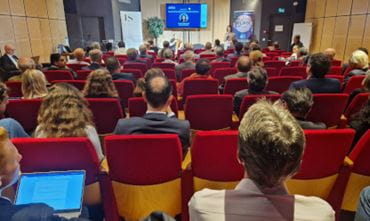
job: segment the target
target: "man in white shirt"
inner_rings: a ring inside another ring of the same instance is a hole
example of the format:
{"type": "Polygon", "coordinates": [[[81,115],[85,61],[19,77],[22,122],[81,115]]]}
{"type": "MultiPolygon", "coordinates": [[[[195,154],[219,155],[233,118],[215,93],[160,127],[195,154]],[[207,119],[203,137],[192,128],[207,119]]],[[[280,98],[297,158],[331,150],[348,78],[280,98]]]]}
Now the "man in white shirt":
{"type": "Polygon", "coordinates": [[[15,54],[15,50],[16,50],[14,46],[10,44],[6,44],[4,47],[5,54],[0,58],[0,67],[4,73],[2,77],[1,75],[3,81],[5,81],[12,76],[15,75],[19,74],[18,62],[18,58],[15,54]]]}
{"type": "Polygon", "coordinates": [[[334,212],[330,205],[320,198],[297,195],[289,195],[284,184],[285,180],[294,175],[299,169],[304,148],[305,142],[304,132],[294,118],[284,107],[281,103],[272,104],[267,101],[263,100],[253,105],[243,117],[239,129],[238,161],[245,167],[245,176],[234,190],[216,190],[204,189],[194,194],[189,204],[190,221],[245,221],[288,220],[335,221],[334,212]]]}

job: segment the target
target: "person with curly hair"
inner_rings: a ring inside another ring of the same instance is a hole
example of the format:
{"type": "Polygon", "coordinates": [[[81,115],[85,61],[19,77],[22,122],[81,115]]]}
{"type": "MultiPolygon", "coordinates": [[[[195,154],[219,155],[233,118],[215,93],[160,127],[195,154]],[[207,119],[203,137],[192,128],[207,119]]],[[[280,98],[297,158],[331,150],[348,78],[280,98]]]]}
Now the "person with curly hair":
{"type": "Polygon", "coordinates": [[[80,91],[73,86],[65,83],[57,83],[52,86],[50,92],[44,99],[41,105],[37,119],[38,123],[34,136],[38,138],[49,138],[72,137],[88,137],[95,148],[99,159],[101,160],[104,158],[99,138],[92,119],[92,112],[88,107],[88,103],[80,91]]]}
{"type": "Polygon", "coordinates": [[[21,88],[24,100],[25,99],[30,99],[41,98],[45,97],[48,93],[47,85],[47,81],[44,74],[40,71],[35,69],[30,69],[25,71],[22,75],[22,86],[21,88]]]}

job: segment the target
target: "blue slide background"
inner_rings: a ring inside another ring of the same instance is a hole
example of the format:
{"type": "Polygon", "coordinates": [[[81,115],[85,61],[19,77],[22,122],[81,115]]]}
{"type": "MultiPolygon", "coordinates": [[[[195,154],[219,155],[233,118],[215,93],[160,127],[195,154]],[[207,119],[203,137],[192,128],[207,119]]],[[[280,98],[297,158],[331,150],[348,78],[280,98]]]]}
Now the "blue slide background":
{"type": "Polygon", "coordinates": [[[169,28],[207,28],[208,9],[208,5],[206,4],[166,4],[166,27],[169,28]],[[185,15],[187,20],[186,22],[181,22],[181,15],[185,15]]]}

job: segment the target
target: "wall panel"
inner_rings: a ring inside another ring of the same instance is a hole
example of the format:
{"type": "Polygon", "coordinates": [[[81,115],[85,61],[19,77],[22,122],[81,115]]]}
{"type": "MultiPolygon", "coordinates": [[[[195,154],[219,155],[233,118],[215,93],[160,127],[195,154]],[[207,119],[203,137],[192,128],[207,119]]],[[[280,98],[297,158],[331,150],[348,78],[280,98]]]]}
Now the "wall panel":
{"type": "Polygon", "coordinates": [[[23,0],[9,0],[11,14],[14,15],[21,16],[25,16],[25,13],[24,4],[23,0]]]}
{"type": "Polygon", "coordinates": [[[350,24],[348,32],[348,36],[347,41],[345,54],[344,59],[347,60],[353,51],[357,49],[357,48],[361,46],[363,37],[365,24],[366,20],[366,15],[355,15],[350,17],[350,24]]]}
{"type": "Polygon", "coordinates": [[[13,17],[13,22],[15,39],[16,43],[17,54],[23,56],[32,56],[31,48],[28,30],[26,19],[25,17],[13,17]]]}
{"type": "Polygon", "coordinates": [[[0,0],[0,14],[10,14],[10,12],[9,1],[7,0],[0,0]]]}
{"type": "Polygon", "coordinates": [[[368,9],[369,0],[353,0],[352,6],[352,10],[351,14],[363,14],[367,13],[368,9]]]}
{"type": "Polygon", "coordinates": [[[327,0],[326,6],[325,17],[329,17],[336,16],[337,14],[338,0],[327,0]]]}
{"type": "Polygon", "coordinates": [[[333,48],[335,48],[337,53],[337,57],[338,59],[342,59],[344,58],[345,48],[347,40],[348,29],[349,25],[350,18],[351,17],[347,16],[336,17],[336,22],[334,31],[333,40],[333,48]]]}
{"type": "Polygon", "coordinates": [[[320,51],[324,51],[327,48],[331,47],[334,33],[335,23],[335,17],[328,17],[330,18],[325,18],[324,21],[322,36],[321,41],[320,51]]]}
{"type": "Polygon", "coordinates": [[[8,43],[12,43],[13,44],[15,43],[15,39],[12,22],[11,17],[8,15],[0,15],[0,49],[2,50],[4,45],[8,43]]]}
{"type": "Polygon", "coordinates": [[[316,0],[307,0],[306,11],[306,19],[309,18],[314,18],[315,16],[315,8],[316,0]]]}
{"type": "Polygon", "coordinates": [[[315,9],[315,16],[316,18],[320,18],[324,17],[325,13],[326,5],[326,0],[316,0],[315,9]]]}
{"type": "Polygon", "coordinates": [[[318,19],[314,19],[312,23],[313,23],[313,28],[311,48],[310,51],[314,53],[320,51],[321,41],[322,32],[323,30],[324,18],[320,18],[318,19]]]}
{"type": "Polygon", "coordinates": [[[363,47],[368,48],[370,49],[370,15],[367,15],[366,23],[365,24],[364,35],[362,45],[363,47]]]}
{"type": "Polygon", "coordinates": [[[337,16],[342,15],[349,15],[351,11],[352,1],[353,0],[338,0],[337,15],[337,16]]]}

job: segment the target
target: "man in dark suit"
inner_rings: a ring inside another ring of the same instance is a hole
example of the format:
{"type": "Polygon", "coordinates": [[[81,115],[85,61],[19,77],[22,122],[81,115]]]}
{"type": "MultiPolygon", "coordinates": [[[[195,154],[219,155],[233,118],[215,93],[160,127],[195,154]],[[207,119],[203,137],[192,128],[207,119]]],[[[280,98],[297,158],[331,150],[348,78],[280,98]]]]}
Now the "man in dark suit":
{"type": "Polygon", "coordinates": [[[190,50],[188,50],[183,54],[184,62],[175,66],[176,75],[177,79],[182,79],[182,71],[186,69],[195,69],[194,56],[194,52],[190,50]]]}
{"type": "Polygon", "coordinates": [[[318,53],[311,55],[310,60],[309,58],[307,69],[308,79],[294,82],[290,85],[290,88],[303,88],[305,87],[311,90],[312,93],[341,93],[341,88],[340,81],[336,79],[329,78],[325,78],[325,76],[330,70],[331,63],[328,57],[322,53],[318,53]]]}
{"type": "Polygon", "coordinates": [[[139,58],[146,58],[151,60],[152,62],[153,60],[153,56],[152,56],[147,53],[147,45],[145,44],[143,44],[139,46],[139,50],[140,54],[139,53],[139,58]]]}
{"type": "Polygon", "coordinates": [[[101,50],[97,49],[94,49],[89,52],[89,56],[91,61],[91,65],[88,66],[83,68],[85,70],[96,70],[104,67],[101,66],[102,58],[102,54],[101,50]]]}
{"type": "Polygon", "coordinates": [[[142,117],[134,117],[127,119],[122,119],[118,121],[114,133],[119,134],[178,134],[181,141],[184,154],[190,145],[190,125],[188,121],[178,120],[170,108],[172,89],[171,91],[171,86],[167,78],[163,76],[153,76],[146,79],[145,90],[143,96],[147,103],[147,113],[142,117]]]}
{"type": "Polygon", "coordinates": [[[214,62],[230,62],[232,61],[228,58],[225,58],[224,53],[224,49],[221,47],[217,47],[215,50],[217,58],[211,61],[214,62]]]}
{"type": "Polygon", "coordinates": [[[49,70],[66,70],[70,72],[74,78],[77,78],[77,74],[71,69],[68,68],[66,64],[67,60],[66,57],[58,53],[54,53],[50,55],[50,62],[51,66],[44,69],[49,70]]]}
{"type": "Polygon", "coordinates": [[[135,85],[135,78],[132,73],[122,73],[121,70],[121,66],[117,58],[113,56],[106,58],[106,67],[112,76],[112,79],[115,80],[129,80],[133,82],[135,85]]]}
{"type": "Polygon", "coordinates": [[[7,44],[4,47],[5,54],[0,58],[0,67],[2,70],[3,74],[1,77],[3,81],[5,81],[9,79],[11,77],[20,73],[18,66],[18,58],[15,54],[15,48],[13,45],[7,44]]]}
{"type": "Polygon", "coordinates": [[[137,50],[133,48],[129,48],[126,53],[127,53],[127,60],[124,64],[124,65],[126,64],[130,64],[141,63],[146,64],[146,61],[140,60],[138,58],[138,54],[137,50]]]}

